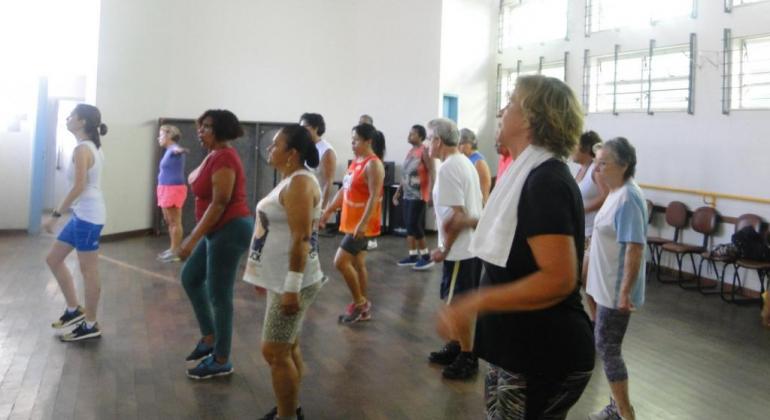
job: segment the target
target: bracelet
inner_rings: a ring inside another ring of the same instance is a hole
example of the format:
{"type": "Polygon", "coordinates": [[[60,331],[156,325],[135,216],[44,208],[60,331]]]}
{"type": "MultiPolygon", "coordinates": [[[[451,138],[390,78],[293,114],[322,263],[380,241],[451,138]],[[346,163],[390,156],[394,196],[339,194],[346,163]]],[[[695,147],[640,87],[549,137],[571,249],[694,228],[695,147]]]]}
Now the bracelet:
{"type": "Polygon", "coordinates": [[[286,276],[284,284],[284,292],[297,293],[301,290],[302,282],[304,274],[300,272],[289,271],[286,276]]]}
{"type": "Polygon", "coordinates": [[[55,218],[59,218],[63,215],[56,210],[53,210],[51,214],[52,217],[55,218]]]}

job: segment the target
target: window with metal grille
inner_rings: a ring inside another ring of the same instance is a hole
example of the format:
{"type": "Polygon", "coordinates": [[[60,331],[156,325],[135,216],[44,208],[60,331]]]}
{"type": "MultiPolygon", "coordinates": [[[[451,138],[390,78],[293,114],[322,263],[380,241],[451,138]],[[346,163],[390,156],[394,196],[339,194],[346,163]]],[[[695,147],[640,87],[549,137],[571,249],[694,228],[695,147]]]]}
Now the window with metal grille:
{"type": "Polygon", "coordinates": [[[730,44],[733,50],[724,53],[730,57],[729,63],[731,68],[729,73],[729,109],[737,110],[742,109],[761,109],[770,108],[770,35],[735,38],[730,44]]]}
{"type": "Polygon", "coordinates": [[[514,90],[516,81],[519,76],[541,74],[545,76],[552,77],[565,81],[565,72],[567,55],[565,52],[565,60],[546,63],[542,56],[537,64],[530,64],[526,65],[520,60],[517,61],[516,67],[506,69],[499,67],[498,100],[499,109],[508,102],[508,97],[514,90]]]}
{"type": "Polygon", "coordinates": [[[585,31],[586,35],[595,32],[626,27],[641,27],[672,18],[687,16],[695,17],[695,10],[696,0],[648,0],[644,1],[634,0],[586,0],[586,15],[585,31]]]}
{"type": "Polygon", "coordinates": [[[565,39],[567,35],[568,0],[501,0],[501,49],[523,45],[532,44],[558,39],[565,39]]]}
{"type": "Polygon", "coordinates": [[[656,47],[655,42],[651,40],[649,49],[620,53],[617,45],[615,54],[591,57],[587,50],[584,62],[584,107],[591,112],[610,112],[617,113],[623,111],[635,112],[672,111],[693,111],[692,91],[693,81],[692,62],[691,57],[695,47],[695,38],[692,34],[690,45],[685,45],[666,47],[656,47]]]}

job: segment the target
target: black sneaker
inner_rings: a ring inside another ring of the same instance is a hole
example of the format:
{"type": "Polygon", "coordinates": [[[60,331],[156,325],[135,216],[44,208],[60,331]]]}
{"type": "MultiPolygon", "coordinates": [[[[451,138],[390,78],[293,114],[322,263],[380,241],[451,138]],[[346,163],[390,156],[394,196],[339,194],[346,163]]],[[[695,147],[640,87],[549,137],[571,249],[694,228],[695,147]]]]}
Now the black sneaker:
{"type": "Polygon", "coordinates": [[[443,369],[442,375],[444,378],[454,380],[465,380],[474,376],[478,371],[478,359],[469,352],[461,352],[453,362],[453,363],[443,369]]]}
{"type": "Polygon", "coordinates": [[[440,350],[436,352],[431,352],[429,356],[429,362],[437,364],[447,366],[453,363],[461,351],[460,347],[459,342],[455,341],[451,341],[446,343],[444,347],[440,350]]]}
{"type": "Polygon", "coordinates": [[[186,357],[185,361],[196,365],[205,358],[213,353],[213,347],[206,344],[201,339],[197,344],[194,350],[186,357]]]}
{"type": "MultiPolygon", "coordinates": [[[[278,418],[277,411],[277,407],[273,407],[273,409],[264,416],[259,419],[260,420],[273,420],[277,418],[278,418]]],[[[297,418],[297,420],[304,420],[304,414],[301,407],[298,407],[295,413],[297,418]]]]}
{"type": "Polygon", "coordinates": [[[84,309],[79,305],[74,312],[70,312],[65,308],[64,314],[56,321],[51,324],[51,327],[57,329],[65,328],[75,324],[81,321],[85,318],[84,309]]]}
{"type": "Polygon", "coordinates": [[[72,342],[95,338],[100,338],[101,332],[98,327],[98,323],[96,323],[90,328],[87,327],[86,321],[82,321],[71,333],[65,334],[60,337],[60,340],[66,342],[72,342]]]}

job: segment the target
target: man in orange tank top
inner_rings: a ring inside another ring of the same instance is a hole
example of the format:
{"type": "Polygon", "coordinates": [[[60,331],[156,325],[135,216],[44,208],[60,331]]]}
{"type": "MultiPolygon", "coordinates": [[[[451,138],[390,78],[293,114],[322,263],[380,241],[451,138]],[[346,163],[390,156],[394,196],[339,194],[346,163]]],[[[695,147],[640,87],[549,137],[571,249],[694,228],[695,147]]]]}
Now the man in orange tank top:
{"type": "Polygon", "coordinates": [[[397,263],[398,266],[406,267],[410,266],[416,270],[426,270],[435,264],[430,257],[430,253],[425,240],[425,211],[427,203],[429,202],[434,180],[433,161],[430,157],[426,147],[422,143],[426,138],[426,129],[420,125],[414,125],[409,132],[408,141],[412,148],[407,154],[402,167],[402,179],[392,201],[394,206],[402,205],[404,218],[407,234],[408,256],[397,263]]]}

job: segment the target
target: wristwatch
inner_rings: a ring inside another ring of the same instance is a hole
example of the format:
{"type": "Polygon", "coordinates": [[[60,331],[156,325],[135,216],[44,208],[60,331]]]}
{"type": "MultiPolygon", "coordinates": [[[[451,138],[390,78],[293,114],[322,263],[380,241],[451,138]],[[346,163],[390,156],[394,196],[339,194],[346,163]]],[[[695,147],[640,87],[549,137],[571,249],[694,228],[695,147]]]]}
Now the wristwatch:
{"type": "Polygon", "coordinates": [[[59,218],[63,215],[56,210],[53,210],[51,214],[52,217],[55,218],[59,218]]]}

